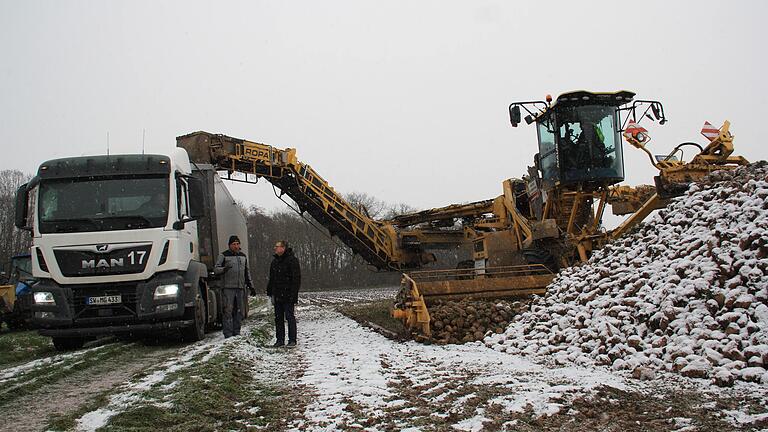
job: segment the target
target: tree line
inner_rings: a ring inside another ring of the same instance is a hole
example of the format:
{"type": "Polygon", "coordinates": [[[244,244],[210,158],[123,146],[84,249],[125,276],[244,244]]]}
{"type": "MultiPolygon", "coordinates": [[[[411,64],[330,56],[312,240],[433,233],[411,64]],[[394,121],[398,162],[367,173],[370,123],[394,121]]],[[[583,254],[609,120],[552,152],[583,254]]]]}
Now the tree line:
{"type": "MultiPolygon", "coordinates": [[[[396,272],[378,272],[338,239],[330,236],[327,231],[308,215],[300,215],[287,209],[279,212],[267,212],[256,206],[246,208],[240,205],[246,218],[249,236],[249,248],[248,252],[252,276],[258,290],[264,291],[267,283],[269,267],[272,258],[274,242],[286,239],[300,261],[302,268],[302,290],[321,290],[339,288],[354,288],[376,286],[393,286],[399,284],[400,274],[396,272]]],[[[31,237],[29,233],[15,228],[15,194],[18,187],[29,180],[31,176],[16,170],[1,170],[0,175],[0,263],[6,265],[12,256],[29,251],[31,237]]],[[[363,193],[352,193],[345,196],[346,200],[375,219],[384,219],[416,210],[405,204],[389,204],[363,193]]],[[[468,258],[466,251],[459,250],[435,251],[442,268],[451,267],[460,260],[468,258]]]]}
{"type": "MultiPolygon", "coordinates": [[[[287,240],[302,265],[302,290],[319,290],[399,285],[401,275],[397,272],[378,271],[354,253],[336,237],[332,238],[327,231],[308,215],[300,215],[289,210],[269,214],[256,206],[244,210],[248,224],[249,240],[249,260],[252,264],[252,275],[258,291],[266,286],[274,243],[279,240],[287,240]]],[[[357,192],[345,195],[347,201],[374,219],[387,219],[397,215],[414,211],[414,208],[406,204],[388,204],[369,195],[357,192]]],[[[454,268],[457,262],[469,258],[469,253],[467,249],[433,251],[441,268],[454,268]]]]}

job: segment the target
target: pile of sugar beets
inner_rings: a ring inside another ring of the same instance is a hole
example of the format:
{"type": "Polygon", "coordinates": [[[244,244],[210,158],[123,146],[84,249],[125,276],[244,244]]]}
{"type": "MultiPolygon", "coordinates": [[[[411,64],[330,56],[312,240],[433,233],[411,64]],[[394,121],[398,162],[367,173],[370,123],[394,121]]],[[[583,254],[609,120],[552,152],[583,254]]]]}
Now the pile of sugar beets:
{"type": "Polygon", "coordinates": [[[477,341],[482,341],[487,334],[504,332],[514,316],[518,313],[521,306],[519,302],[512,302],[504,300],[492,301],[451,301],[437,302],[429,307],[431,320],[432,342],[443,344],[456,344],[477,341]]]}

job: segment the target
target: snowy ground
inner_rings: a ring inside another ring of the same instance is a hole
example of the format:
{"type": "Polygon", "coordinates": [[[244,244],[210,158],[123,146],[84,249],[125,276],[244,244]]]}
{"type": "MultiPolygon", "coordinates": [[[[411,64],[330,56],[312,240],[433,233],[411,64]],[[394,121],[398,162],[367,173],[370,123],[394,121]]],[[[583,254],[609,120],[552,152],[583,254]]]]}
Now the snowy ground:
{"type": "MultiPolygon", "coordinates": [[[[352,297],[337,293],[313,293],[302,297],[297,313],[299,320],[299,347],[295,349],[269,349],[271,334],[260,332],[271,329],[269,310],[265,306],[257,307],[242,334],[246,336],[224,340],[219,333],[212,333],[199,343],[154,349],[137,344],[117,344],[121,349],[104,348],[54,356],[43,361],[37,360],[0,370],[0,376],[7,380],[13,374],[72,363],[72,359],[112,350],[134,359],[112,360],[109,373],[96,367],[73,382],[63,380],[70,386],[87,390],[90,383],[122,370],[125,376],[96,398],[88,399],[68,408],[70,420],[53,423],[47,421],[0,423],[0,430],[43,430],[47,429],[92,430],[123,430],[127,414],[133,413],[142,430],[153,428],[165,430],[169,416],[188,409],[182,392],[192,382],[207,381],[195,371],[225,356],[231,368],[240,365],[246,379],[238,385],[250,392],[248,397],[238,396],[238,389],[231,390],[234,409],[230,424],[221,419],[200,428],[218,430],[285,430],[310,431],[357,430],[379,431],[484,430],[757,430],[768,425],[768,414],[759,401],[768,399],[765,387],[741,382],[729,389],[714,387],[707,381],[666,374],[651,382],[632,379],[626,372],[595,366],[553,366],[535,362],[526,357],[493,350],[480,343],[442,346],[392,341],[338,313],[334,307],[352,297]]],[[[23,399],[7,400],[0,405],[0,416],[13,411],[14,404],[25,403],[27,417],[46,420],[51,404],[77,398],[72,394],[45,393],[39,388],[23,399]]],[[[356,291],[354,302],[363,302],[392,296],[389,290],[356,291]]]]}
{"type": "Polygon", "coordinates": [[[524,359],[486,349],[481,344],[440,346],[422,345],[414,342],[395,343],[356,324],[340,314],[320,308],[311,307],[302,309],[304,333],[301,352],[308,363],[301,383],[315,391],[314,402],[307,407],[304,419],[297,420],[293,426],[299,430],[333,430],[354,426],[374,426],[378,430],[383,424],[399,429],[426,425],[452,416],[458,418],[453,427],[460,430],[481,430],[483,422],[490,420],[483,414],[493,405],[500,405],[504,411],[521,413],[529,410],[536,416],[558,413],[573,396],[588,394],[596,387],[605,385],[620,389],[626,389],[625,380],[604,372],[573,367],[550,369],[524,359]]]}
{"type": "MultiPolygon", "coordinates": [[[[724,423],[733,428],[765,420],[768,413],[750,414],[737,408],[712,413],[711,409],[722,405],[722,401],[715,401],[722,390],[703,380],[692,380],[670,375],[654,383],[643,382],[605,368],[555,367],[535,363],[527,358],[489,349],[480,343],[461,345],[424,345],[413,342],[395,343],[324,307],[300,307],[302,346],[295,355],[301,356],[306,369],[300,380],[302,387],[313,390],[312,400],[301,417],[290,425],[297,430],[444,430],[536,430],[538,425],[547,428],[547,419],[557,416],[560,422],[565,418],[569,421],[582,415],[574,405],[574,401],[593,410],[623,410],[621,402],[602,406],[605,393],[639,401],[672,395],[699,394],[703,405],[679,417],[665,416],[655,419],[660,428],[646,427],[636,423],[637,430],[706,430],[712,424],[692,419],[697,415],[723,419],[724,423]]],[[[735,398],[758,394],[757,400],[768,396],[766,389],[759,386],[745,385],[732,390],[735,398]]],[[[673,396],[662,413],[686,411],[673,396]]],[[[607,421],[595,429],[614,430],[607,421]]]]}

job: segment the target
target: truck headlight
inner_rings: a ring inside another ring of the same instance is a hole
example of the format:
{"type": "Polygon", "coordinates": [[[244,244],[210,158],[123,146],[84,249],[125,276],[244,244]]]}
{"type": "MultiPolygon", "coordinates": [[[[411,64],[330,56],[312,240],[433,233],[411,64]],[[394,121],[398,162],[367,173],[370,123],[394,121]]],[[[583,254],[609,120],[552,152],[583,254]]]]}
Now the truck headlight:
{"type": "Polygon", "coordinates": [[[55,305],[56,303],[53,294],[50,292],[34,292],[34,301],[36,304],[49,305],[55,305]]]}
{"type": "Polygon", "coordinates": [[[171,284],[167,285],[161,285],[155,288],[154,297],[155,300],[162,299],[175,298],[178,294],[179,288],[179,284],[171,284]]]}

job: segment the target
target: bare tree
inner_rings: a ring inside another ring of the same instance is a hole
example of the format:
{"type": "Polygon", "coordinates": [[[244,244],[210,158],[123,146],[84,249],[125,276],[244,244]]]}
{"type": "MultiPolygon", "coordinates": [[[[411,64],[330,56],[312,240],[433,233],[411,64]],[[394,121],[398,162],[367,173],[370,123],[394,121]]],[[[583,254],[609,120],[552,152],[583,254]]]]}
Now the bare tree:
{"type": "Polygon", "coordinates": [[[29,233],[15,228],[15,195],[19,187],[30,179],[31,176],[20,171],[16,170],[2,170],[0,173],[0,263],[7,263],[13,255],[29,251],[30,243],[30,237],[29,233]]]}
{"type": "Polygon", "coordinates": [[[362,192],[353,192],[351,193],[345,194],[344,199],[354,207],[359,210],[365,215],[371,218],[377,218],[383,214],[387,207],[386,203],[372,196],[362,192]]]}
{"type": "Polygon", "coordinates": [[[371,267],[336,238],[329,235],[326,229],[307,215],[300,216],[292,212],[280,212],[269,215],[257,207],[252,207],[247,215],[249,234],[249,255],[252,266],[252,273],[257,289],[264,290],[267,282],[269,267],[272,259],[273,243],[279,240],[287,240],[300,261],[302,268],[302,290],[317,290],[371,286],[393,285],[398,283],[399,277],[396,273],[379,273],[371,271],[371,267]]]}
{"type": "Polygon", "coordinates": [[[388,206],[383,216],[384,219],[391,219],[397,216],[405,214],[412,213],[418,211],[418,209],[408,204],[404,203],[399,203],[388,206]]]}

